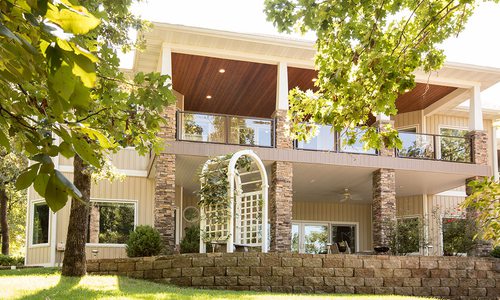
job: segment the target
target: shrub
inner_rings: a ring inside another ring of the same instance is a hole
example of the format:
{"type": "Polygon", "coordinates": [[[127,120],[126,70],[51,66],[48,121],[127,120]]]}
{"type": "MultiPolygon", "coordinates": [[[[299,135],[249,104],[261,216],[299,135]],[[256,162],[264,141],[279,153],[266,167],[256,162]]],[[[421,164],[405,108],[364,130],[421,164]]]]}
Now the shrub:
{"type": "Polygon", "coordinates": [[[185,232],[185,236],[181,242],[180,245],[180,249],[181,253],[198,253],[200,244],[199,242],[200,240],[200,229],[198,225],[193,225],[189,227],[188,227],[185,232]]]}
{"type": "Polygon", "coordinates": [[[0,254],[0,266],[20,266],[24,265],[24,257],[16,257],[0,254]]]}
{"type": "Polygon", "coordinates": [[[130,235],[127,242],[126,247],[126,252],[129,257],[137,257],[154,256],[159,254],[163,248],[161,238],[159,232],[155,229],[149,226],[138,226],[130,235]]]}
{"type": "Polygon", "coordinates": [[[491,256],[496,258],[500,258],[500,246],[496,246],[491,252],[490,254],[491,256]]]}

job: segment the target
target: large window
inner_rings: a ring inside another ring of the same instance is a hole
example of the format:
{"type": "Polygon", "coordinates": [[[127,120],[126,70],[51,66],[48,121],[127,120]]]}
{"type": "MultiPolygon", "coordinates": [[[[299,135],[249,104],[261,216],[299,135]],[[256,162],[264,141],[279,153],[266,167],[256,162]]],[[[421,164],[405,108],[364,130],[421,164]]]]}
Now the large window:
{"type": "Polygon", "coordinates": [[[133,231],[135,227],[135,213],[136,207],[135,203],[129,202],[117,203],[119,202],[110,202],[92,201],[89,216],[89,225],[87,242],[94,244],[125,244],[131,231],[133,231]]]}
{"type": "Polygon", "coordinates": [[[49,225],[50,213],[48,205],[40,202],[41,203],[34,203],[32,208],[33,210],[32,227],[33,225],[32,236],[32,244],[34,245],[43,244],[47,244],[49,240],[49,225]]]}
{"type": "Polygon", "coordinates": [[[323,253],[328,253],[328,248],[331,243],[336,243],[348,245],[352,253],[356,251],[356,225],[328,223],[313,223],[301,222],[292,224],[291,249],[293,253],[307,253],[314,254],[323,253]]]}

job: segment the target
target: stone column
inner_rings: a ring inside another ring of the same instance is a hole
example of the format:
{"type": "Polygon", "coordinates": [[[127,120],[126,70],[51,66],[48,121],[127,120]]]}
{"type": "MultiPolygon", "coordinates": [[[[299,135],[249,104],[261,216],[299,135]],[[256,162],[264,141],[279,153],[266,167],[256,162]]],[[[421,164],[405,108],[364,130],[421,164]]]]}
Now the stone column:
{"type": "MultiPolygon", "coordinates": [[[[167,153],[168,147],[164,152],[156,156],[155,161],[155,167],[156,171],[155,180],[154,209],[154,227],[159,231],[164,243],[164,249],[165,253],[172,253],[176,251],[175,238],[175,219],[174,215],[175,209],[175,155],[167,153]]],[[[165,108],[165,115],[166,123],[159,134],[160,137],[164,139],[166,144],[170,141],[174,141],[176,132],[176,110],[174,105],[165,108]]]]}
{"type": "MultiPolygon", "coordinates": [[[[374,126],[381,132],[387,131],[386,127],[389,125],[389,126],[394,127],[394,121],[392,120],[388,120],[380,119],[375,122],[373,126],[374,126]]],[[[380,156],[393,157],[395,156],[395,149],[386,148],[385,143],[380,150],[379,148],[379,154],[380,156]]]]}
{"type": "Polygon", "coordinates": [[[396,212],[395,171],[392,169],[379,169],[373,173],[373,192],[372,215],[372,226],[373,244],[374,248],[381,247],[389,247],[389,242],[388,236],[392,227],[396,221],[396,212]]]}
{"type": "Polygon", "coordinates": [[[280,252],[287,252],[291,251],[292,204],[293,195],[292,190],[293,167],[291,162],[276,161],[272,164],[271,173],[271,186],[269,196],[270,215],[271,233],[270,231],[271,240],[270,247],[271,251],[280,252]]]}
{"type": "Polygon", "coordinates": [[[487,132],[482,130],[472,130],[465,135],[471,139],[471,154],[472,162],[476,164],[483,165],[488,165],[488,139],[487,132]]]}
{"type": "Polygon", "coordinates": [[[100,221],[100,214],[99,207],[97,203],[92,203],[90,209],[89,233],[89,243],[95,243],[95,244],[99,243],[100,221]]]}
{"type": "Polygon", "coordinates": [[[293,149],[293,142],[289,135],[289,123],[287,119],[287,111],[281,109],[277,110],[273,113],[273,117],[276,123],[275,127],[276,129],[275,136],[276,144],[276,148],[281,149],[293,149]]]}

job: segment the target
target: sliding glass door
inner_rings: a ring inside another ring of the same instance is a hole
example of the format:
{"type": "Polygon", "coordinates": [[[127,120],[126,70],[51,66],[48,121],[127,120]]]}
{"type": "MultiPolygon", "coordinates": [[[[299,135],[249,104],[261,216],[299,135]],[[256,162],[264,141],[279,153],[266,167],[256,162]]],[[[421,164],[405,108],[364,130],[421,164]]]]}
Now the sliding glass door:
{"type": "Polygon", "coordinates": [[[297,253],[320,254],[328,252],[328,245],[331,243],[337,243],[346,242],[352,253],[356,251],[356,237],[357,239],[356,225],[346,224],[322,223],[297,222],[292,224],[291,249],[293,253],[297,253]]]}

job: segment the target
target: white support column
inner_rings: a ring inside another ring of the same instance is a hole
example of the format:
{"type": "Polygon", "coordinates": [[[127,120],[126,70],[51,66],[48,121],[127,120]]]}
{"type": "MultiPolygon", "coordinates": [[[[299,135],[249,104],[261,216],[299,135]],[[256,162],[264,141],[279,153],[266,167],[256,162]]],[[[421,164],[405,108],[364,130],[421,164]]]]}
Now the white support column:
{"type": "Polygon", "coordinates": [[[470,104],[469,111],[469,131],[480,131],[484,130],[483,125],[482,107],[480,93],[480,85],[476,85],[471,88],[470,104]]]}
{"type": "Polygon", "coordinates": [[[169,75],[172,79],[172,52],[170,47],[165,43],[162,44],[162,49],[161,53],[159,70],[162,75],[169,75]]]}
{"type": "Polygon", "coordinates": [[[279,62],[278,64],[277,81],[277,91],[276,106],[276,110],[288,110],[288,84],[287,63],[285,62],[279,62]]]}

